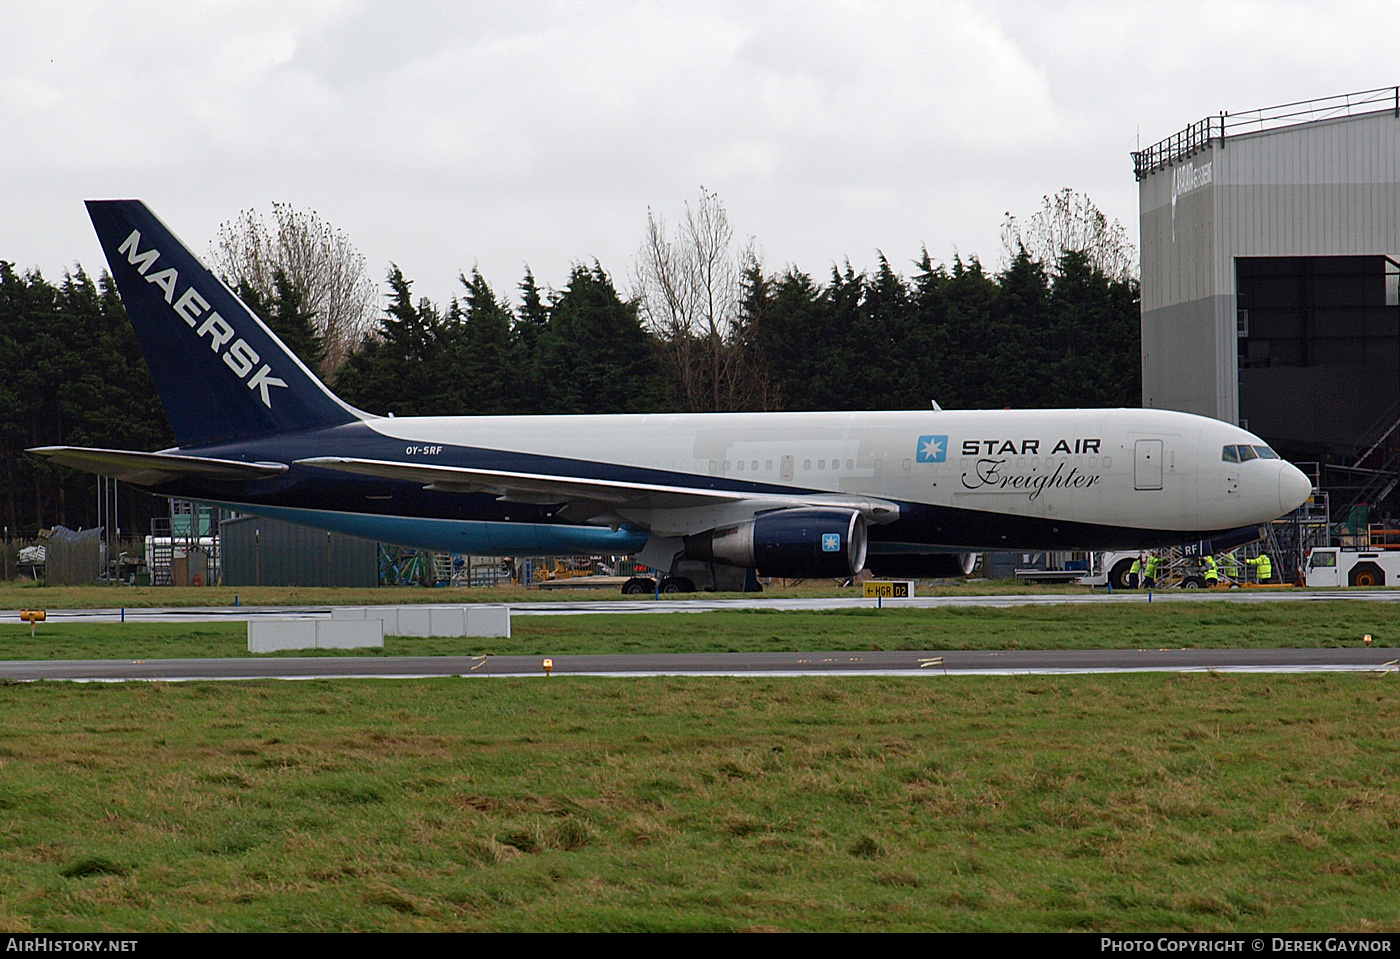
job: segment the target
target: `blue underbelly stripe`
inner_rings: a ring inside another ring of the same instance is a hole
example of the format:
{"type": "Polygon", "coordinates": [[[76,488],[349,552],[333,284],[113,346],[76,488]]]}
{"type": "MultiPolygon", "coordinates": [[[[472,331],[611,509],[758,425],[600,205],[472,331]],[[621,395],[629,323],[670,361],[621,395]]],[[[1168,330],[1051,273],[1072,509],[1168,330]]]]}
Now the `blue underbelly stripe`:
{"type": "Polygon", "coordinates": [[[585,526],[456,520],[390,516],[232,503],[213,503],[220,507],[392,544],[432,550],[483,555],[600,554],[608,555],[632,553],[644,548],[649,535],[644,531],[585,526]]]}

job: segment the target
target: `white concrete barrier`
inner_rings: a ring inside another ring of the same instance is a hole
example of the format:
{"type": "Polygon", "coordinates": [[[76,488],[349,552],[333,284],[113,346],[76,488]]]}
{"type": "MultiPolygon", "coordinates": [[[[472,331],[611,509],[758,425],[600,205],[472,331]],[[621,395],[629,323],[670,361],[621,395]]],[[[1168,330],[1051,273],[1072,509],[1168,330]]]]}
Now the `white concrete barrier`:
{"type": "Polygon", "coordinates": [[[373,647],[384,648],[384,621],[376,619],[362,620],[317,620],[316,648],[325,649],[332,648],[341,649],[373,647]]]}
{"type": "Polygon", "coordinates": [[[333,607],[331,611],[332,619],[343,620],[377,619],[384,622],[384,635],[403,635],[398,629],[398,606],[349,606],[347,607],[333,607]]]}
{"type": "Polygon", "coordinates": [[[439,606],[417,605],[396,606],[332,607],[332,621],[353,622],[369,619],[383,621],[383,635],[426,637],[510,637],[510,607],[499,605],[466,604],[457,606],[439,606]]]}
{"type": "Polygon", "coordinates": [[[393,635],[424,637],[431,636],[431,610],[424,606],[404,606],[397,609],[397,628],[393,635]]]}
{"type": "Polygon", "coordinates": [[[430,607],[430,630],[429,635],[436,637],[460,637],[466,635],[466,618],[462,607],[458,606],[450,607],[430,607]]]}
{"type": "Polygon", "coordinates": [[[500,637],[509,638],[511,634],[511,612],[508,606],[490,606],[474,605],[466,607],[466,635],[472,637],[500,637]]]}
{"type": "Polygon", "coordinates": [[[250,652],[257,653],[291,649],[316,648],[316,620],[300,620],[268,619],[266,620],[249,620],[247,624],[248,632],[248,648],[250,652]]]}
{"type": "Polygon", "coordinates": [[[248,621],[248,650],[257,653],[294,649],[330,648],[339,649],[374,647],[383,648],[384,622],[377,619],[341,619],[321,620],[299,619],[268,619],[248,621]]]}

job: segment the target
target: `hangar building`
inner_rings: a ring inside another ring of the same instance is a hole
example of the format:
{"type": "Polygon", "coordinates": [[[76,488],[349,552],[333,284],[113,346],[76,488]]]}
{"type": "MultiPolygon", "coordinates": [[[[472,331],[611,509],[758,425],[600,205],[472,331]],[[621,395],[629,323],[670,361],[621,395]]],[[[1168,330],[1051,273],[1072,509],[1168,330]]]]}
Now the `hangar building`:
{"type": "Polygon", "coordinates": [[[1240,424],[1264,438],[1288,459],[1323,463],[1324,484],[1352,493],[1333,507],[1368,496],[1377,504],[1394,490],[1400,478],[1400,86],[1211,117],[1133,155],[1140,196],[1143,406],[1193,412],[1240,424]]]}

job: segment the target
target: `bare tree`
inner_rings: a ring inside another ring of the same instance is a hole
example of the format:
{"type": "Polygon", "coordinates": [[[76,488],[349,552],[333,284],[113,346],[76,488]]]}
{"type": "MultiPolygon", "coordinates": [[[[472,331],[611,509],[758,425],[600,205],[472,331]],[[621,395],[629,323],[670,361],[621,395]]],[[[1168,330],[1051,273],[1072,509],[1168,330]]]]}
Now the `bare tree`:
{"type": "Polygon", "coordinates": [[[220,226],[217,240],[209,246],[213,265],[235,289],[246,284],[269,303],[276,297],[276,272],[282,270],[301,294],[304,308],[311,313],[326,352],[320,373],[330,379],[372,327],[377,313],[378,289],[367,273],[365,257],[356,251],[346,234],[322,220],[316,212],[300,212],[285,203],[273,203],[275,230],[270,230],[259,211],[249,209],[220,226]]]}
{"type": "Polygon", "coordinates": [[[693,411],[720,411],[740,408],[746,403],[744,357],[734,337],[740,305],[742,268],[748,253],[735,247],[734,233],[721,200],[702,186],[696,206],[687,205],[684,219],[671,238],[663,218],[649,208],[646,232],[633,267],[634,292],[645,324],[667,348],[673,374],[684,408],[693,411]]]}
{"type": "Polygon", "coordinates": [[[1067,187],[1052,196],[1044,196],[1041,210],[1031,216],[1025,227],[1008,212],[1002,228],[1002,242],[1008,263],[1023,248],[1036,260],[1053,270],[1065,252],[1083,252],[1093,266],[1112,279],[1126,281],[1137,277],[1137,252],[1121,223],[1115,219],[1111,224],[1089,197],[1067,187]]]}

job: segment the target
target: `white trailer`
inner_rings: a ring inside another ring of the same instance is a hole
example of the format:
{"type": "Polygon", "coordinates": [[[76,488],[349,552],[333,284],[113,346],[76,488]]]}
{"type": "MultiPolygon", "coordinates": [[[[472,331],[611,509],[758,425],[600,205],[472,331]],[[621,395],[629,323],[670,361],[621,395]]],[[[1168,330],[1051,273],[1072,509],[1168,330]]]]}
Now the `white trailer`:
{"type": "Polygon", "coordinates": [[[1128,573],[1132,563],[1141,555],[1136,551],[1120,551],[1118,552],[1103,552],[1094,554],[1092,568],[1075,581],[1082,585],[1097,586],[1111,585],[1116,588],[1123,589],[1128,588],[1128,573]]]}
{"type": "MultiPolygon", "coordinates": [[[[1157,588],[1174,588],[1199,589],[1208,587],[1201,553],[1189,547],[1154,551],[1121,551],[1096,554],[1094,571],[1077,579],[1078,584],[1093,586],[1110,586],[1115,589],[1127,589],[1130,570],[1134,562],[1155,552],[1163,558],[1156,582],[1157,588]]],[[[1222,573],[1217,581],[1222,585],[1230,585],[1233,581],[1222,573]]]]}
{"type": "MultiPolygon", "coordinates": [[[[1129,589],[1129,574],[1133,563],[1155,551],[1163,556],[1164,562],[1158,576],[1158,587],[1206,588],[1204,569],[1198,553],[1182,554],[1182,549],[1150,551],[1112,551],[1072,555],[1084,558],[1077,561],[1054,562],[1060,554],[1044,554],[1048,559],[1043,567],[1014,569],[1017,581],[1048,583],[1071,583],[1096,587],[1110,586],[1115,589],[1129,589]]],[[[1040,554],[1021,554],[1034,557],[1040,554]]]]}
{"type": "Polygon", "coordinates": [[[1360,587],[1378,587],[1400,584],[1400,551],[1386,550],[1361,550],[1336,547],[1317,547],[1310,551],[1304,582],[1309,587],[1349,586],[1360,587]]]}

